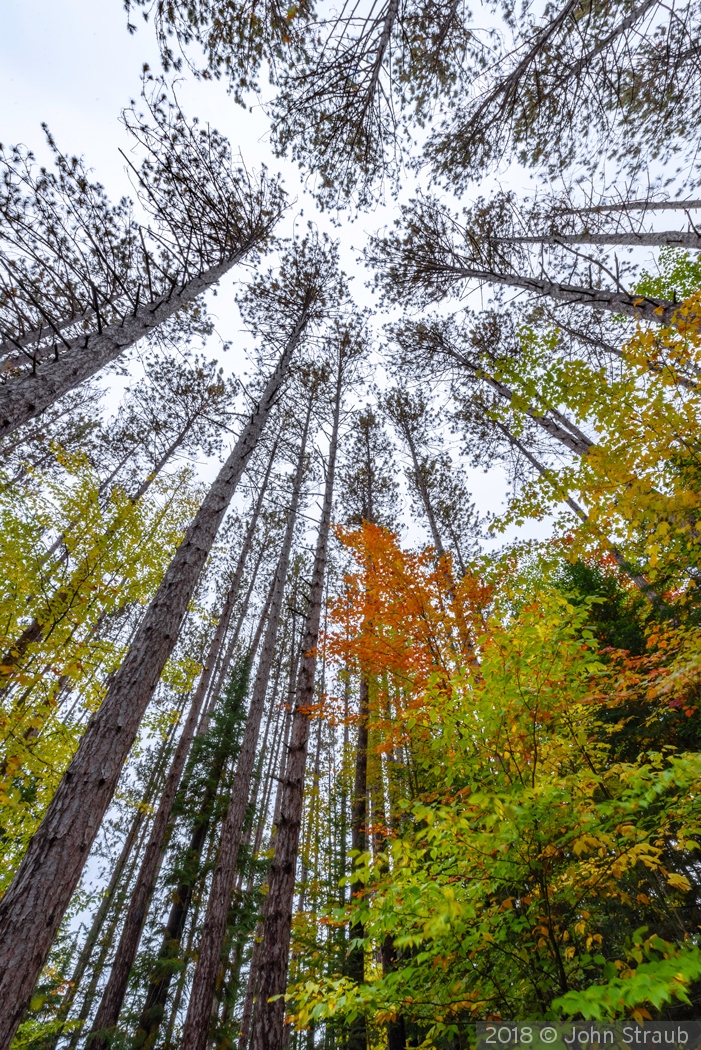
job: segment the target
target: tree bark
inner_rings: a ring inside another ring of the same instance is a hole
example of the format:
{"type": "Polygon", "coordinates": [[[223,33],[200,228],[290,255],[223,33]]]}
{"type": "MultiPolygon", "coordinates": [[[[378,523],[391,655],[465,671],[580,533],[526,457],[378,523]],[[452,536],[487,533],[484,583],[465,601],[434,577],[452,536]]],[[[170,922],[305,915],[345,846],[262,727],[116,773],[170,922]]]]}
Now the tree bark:
{"type": "Polygon", "coordinates": [[[232,891],[248,802],[257,744],[277,638],[285,586],[304,474],[306,447],[313,401],[310,397],[303,429],[296,474],[294,479],[285,535],[277,568],[269,618],[242,743],[238,758],[235,779],[227,814],[223,824],[219,852],[213,876],[197,961],[181,1043],[182,1050],[205,1050],[232,891]]]}
{"type": "Polygon", "coordinates": [[[520,236],[496,238],[496,243],[553,244],[566,244],[638,246],[646,246],[655,247],[668,246],[689,248],[693,250],[701,250],[701,234],[694,231],[643,231],[639,232],[630,231],[617,233],[588,233],[520,236]]]}
{"type": "MultiPolygon", "coordinates": [[[[3,668],[2,679],[8,679],[4,685],[0,686],[0,693],[8,689],[11,684],[9,680],[12,670],[20,661],[31,644],[41,641],[46,624],[34,618],[24,630],[17,640],[3,656],[0,662],[3,668]]],[[[133,505],[145,495],[156,478],[183,441],[194,420],[193,418],[166,451],[152,471],[144,480],[136,491],[128,498],[133,505]]],[[[43,560],[47,560],[64,542],[66,533],[78,523],[75,519],[54,542],[47,552],[43,560]]],[[[53,570],[69,560],[69,549],[65,549],[54,565],[53,570]]],[[[55,598],[62,602],[68,598],[68,591],[63,588],[55,593],[55,598]]],[[[114,533],[114,527],[109,527],[102,537],[104,541],[114,533]]],[[[80,566],[73,575],[79,575],[81,570],[80,566]]]]}
{"type": "Polygon", "coordinates": [[[222,646],[238,591],[246,558],[252,541],[275,454],[274,449],[243,544],[235,573],[225,599],[183,731],[179,740],[158,808],[125,921],[108,982],[104,991],[92,1029],[96,1034],[88,1043],[88,1050],[106,1050],[107,1038],[102,1032],[110,1033],[118,1021],[128,983],[129,975],[137,953],[150,901],[166,847],[173,805],[199,721],[202,708],[217,657],[222,646]]]}
{"type": "Polygon", "coordinates": [[[203,714],[200,733],[206,733],[213,710],[234,657],[234,652],[239,641],[241,630],[250,606],[251,598],[265,552],[265,548],[262,544],[252,570],[246,594],[243,600],[241,609],[235,625],[231,633],[224,656],[219,661],[207,708],[203,714]]]}
{"type": "Polygon", "coordinates": [[[287,977],[296,866],[303,807],[304,785],[310,723],[309,709],[313,702],[316,667],[316,653],[321,617],[334,484],[343,373],[343,361],[339,359],[332,431],[325,488],[309,597],[309,605],[298,680],[286,771],[282,788],[281,814],[275,841],[275,852],[270,871],[268,893],[265,899],[263,939],[257,974],[256,998],[251,1042],[252,1050],[281,1050],[284,1039],[285,993],[287,977]]]}
{"type": "MultiPolygon", "coordinates": [[[[354,790],[351,814],[351,848],[355,855],[352,866],[357,867],[360,856],[367,850],[367,773],[369,694],[367,676],[361,671],[359,694],[359,713],[354,790]]],[[[364,929],[361,922],[357,921],[350,926],[349,937],[351,944],[345,964],[345,974],[359,985],[365,983],[364,950],[362,944],[353,945],[352,941],[362,941],[364,937],[364,929]]],[[[350,1023],[347,1036],[347,1050],[365,1050],[367,1043],[367,1033],[365,1019],[362,1015],[350,1023]]]]}
{"type": "Polygon", "coordinates": [[[579,208],[563,208],[558,210],[558,214],[582,214],[580,215],[611,212],[639,211],[680,210],[686,211],[701,209],[701,200],[673,201],[636,200],[638,201],[624,201],[579,208]]]}
{"type": "Polygon", "coordinates": [[[403,429],[410,451],[417,485],[429,524],[435,548],[439,558],[445,557],[445,550],[439,532],[435,516],[426,485],[422,475],[414,439],[410,426],[406,425],[403,429]]]}
{"type": "MultiPolygon", "coordinates": [[[[115,896],[113,912],[100,945],[100,950],[96,960],[91,966],[91,976],[78,1013],[74,1019],[79,1022],[85,1022],[90,1014],[97,995],[98,984],[101,980],[128,900],[129,895],[128,891],[138,867],[138,863],[142,848],[145,844],[147,828],[143,828],[143,832],[138,839],[126,878],[115,896]]],[[[66,1050],[75,1050],[81,1036],[82,1024],[72,1032],[66,1050]]]]}
{"type": "Polygon", "coordinates": [[[0,1050],[7,1050],[24,1012],[114,791],[123,765],[136,736],[142,718],[176,642],[183,617],[229,503],[281,389],[293,353],[302,336],[309,315],[304,308],[257,405],[193,521],[143,619],[133,643],[86,732],[9,889],[0,903],[0,1002],[11,1004],[0,1020],[0,1050]]]}
{"type": "MultiPolygon", "coordinates": [[[[595,443],[585,433],[556,409],[547,409],[555,418],[549,418],[543,414],[539,414],[537,408],[527,408],[527,415],[551,437],[558,441],[576,455],[586,456],[595,443]]],[[[456,362],[487,384],[499,397],[510,403],[514,398],[514,393],[507,385],[489,375],[475,362],[466,357],[458,350],[448,346],[447,352],[456,362]]]]}
{"type": "MultiPolygon", "coordinates": [[[[69,986],[62,1000],[59,1015],[60,1020],[66,1019],[75,999],[84,975],[108,914],[114,902],[115,893],[134,850],[142,826],[146,819],[146,812],[142,805],[134,815],[115,866],[80,953],[70,979],[69,986]]],[[[165,741],[147,782],[142,801],[146,806],[150,804],[156,792],[175,734],[176,726],[174,725],[165,741]]],[[[58,1032],[50,1046],[55,1047],[62,1034],[58,1032]]]]}
{"type": "MultiPolygon", "coordinates": [[[[297,643],[295,622],[296,618],[296,597],[293,601],[289,679],[287,691],[287,703],[283,721],[278,760],[277,788],[272,819],[273,828],[277,826],[279,819],[283,786],[287,764],[289,736],[300,652],[300,648],[297,643]]],[[[248,1044],[255,997],[258,969],[260,961],[263,926],[263,922],[259,921],[254,932],[253,943],[239,1034],[238,1050],[245,1050],[248,1044]]],[[[259,827],[260,839],[257,834],[254,854],[258,851],[262,837],[263,828],[259,827]]]]}
{"type": "Polygon", "coordinates": [[[672,325],[680,305],[669,301],[608,289],[576,286],[540,278],[499,273],[466,265],[458,261],[453,265],[443,264],[427,265],[427,271],[434,274],[453,275],[456,279],[467,278],[486,283],[521,289],[539,296],[545,296],[560,301],[615,313],[621,313],[637,320],[642,319],[665,325],[672,325]]]}
{"type": "Polygon", "coordinates": [[[63,395],[94,375],[140,339],[152,332],[171,317],[180,309],[216,284],[248,251],[248,247],[173,289],[170,293],[140,307],[119,321],[87,335],[67,340],[67,346],[57,360],[44,362],[37,371],[8,378],[0,390],[0,437],[11,433],[24,423],[36,417],[63,395]]]}
{"type": "MultiPolygon", "coordinates": [[[[190,877],[179,883],[174,895],[164,932],[155,969],[152,974],[133,1044],[138,1048],[151,1048],[155,1043],[161,1023],[174,971],[170,964],[176,959],[180,951],[180,945],[197,884],[197,878],[190,877]]],[[[208,772],[208,784],[201,800],[188,846],[186,855],[191,868],[201,870],[201,854],[212,825],[212,809],[220,786],[221,778],[230,757],[230,750],[225,746],[218,749],[208,772]]],[[[259,645],[263,629],[267,621],[272,593],[272,588],[260,617],[248,658],[249,665],[259,645]]],[[[201,725],[197,735],[201,737],[208,733],[208,720],[205,726],[201,725]]]]}
{"type": "MultiPolygon", "coordinates": [[[[322,721],[319,719],[313,767],[312,788],[312,794],[308,808],[308,818],[306,828],[301,832],[302,848],[302,860],[300,876],[300,886],[297,909],[300,913],[304,911],[307,891],[307,885],[309,877],[309,865],[308,860],[311,841],[316,832],[318,842],[317,818],[319,778],[321,750],[321,739],[322,721]]],[[[321,691],[323,695],[323,685],[321,691]]]]}

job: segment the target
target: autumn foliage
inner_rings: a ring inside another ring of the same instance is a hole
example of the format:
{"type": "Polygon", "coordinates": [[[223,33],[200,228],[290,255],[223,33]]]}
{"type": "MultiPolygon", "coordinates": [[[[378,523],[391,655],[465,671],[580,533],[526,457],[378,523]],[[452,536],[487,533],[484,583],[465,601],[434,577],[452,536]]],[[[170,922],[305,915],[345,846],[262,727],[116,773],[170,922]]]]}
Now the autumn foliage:
{"type": "MultiPolygon", "coordinates": [[[[339,535],[353,562],[340,597],[333,604],[326,652],[349,671],[360,670],[370,680],[370,850],[356,861],[351,908],[331,911],[326,922],[363,921],[367,982],[357,986],[341,973],[299,981],[290,997],[298,1023],[347,1023],[361,1013],[376,1027],[402,1015],[407,1031],[430,1046],[457,1036],[469,1022],[484,1018],[645,1017],[695,1001],[701,962],[695,936],[701,913],[694,877],[699,830],[698,792],[701,761],[688,729],[697,712],[699,628],[638,624],[643,644],[638,654],[604,644],[600,598],[582,596],[567,575],[543,558],[476,563],[464,578],[456,580],[449,556],[437,561],[433,550],[407,552],[389,531],[367,524],[339,535]],[[372,959],[388,937],[394,943],[396,963],[383,971],[372,959]]],[[[637,598],[618,590],[624,614],[641,616],[637,598]]]]}

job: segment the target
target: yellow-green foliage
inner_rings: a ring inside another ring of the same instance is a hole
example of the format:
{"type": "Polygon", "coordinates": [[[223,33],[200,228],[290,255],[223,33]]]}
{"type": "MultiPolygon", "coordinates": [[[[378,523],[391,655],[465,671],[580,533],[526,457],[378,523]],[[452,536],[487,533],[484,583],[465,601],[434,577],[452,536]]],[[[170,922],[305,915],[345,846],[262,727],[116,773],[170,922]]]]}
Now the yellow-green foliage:
{"type": "Polygon", "coordinates": [[[0,493],[0,563],[4,567],[0,604],[0,780],[0,825],[3,834],[4,886],[42,816],[58,782],[74,752],[89,712],[96,710],[103,697],[108,676],[118,668],[128,643],[130,624],[153,595],[198,503],[190,471],[154,482],[147,496],[134,504],[117,488],[107,498],[100,496],[98,477],[82,457],[56,452],[62,472],[51,480],[35,477],[36,484],[22,488],[5,484],[0,493]],[[63,543],[47,557],[55,538],[63,535],[63,543]],[[32,642],[25,646],[26,632],[33,627],[32,642]]]}

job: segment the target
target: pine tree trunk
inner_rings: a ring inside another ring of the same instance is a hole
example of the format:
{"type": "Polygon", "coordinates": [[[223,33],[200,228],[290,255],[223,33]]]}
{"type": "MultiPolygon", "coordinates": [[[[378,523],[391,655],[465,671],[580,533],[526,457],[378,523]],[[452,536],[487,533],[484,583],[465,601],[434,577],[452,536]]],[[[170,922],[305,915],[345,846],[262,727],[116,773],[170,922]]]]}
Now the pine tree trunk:
{"type": "MultiPolygon", "coordinates": [[[[246,557],[251,544],[272,462],[272,456],[267,475],[246,535],[236,571],[223,605],[222,610],[172,763],[155,818],[137,881],[134,889],[110,975],[92,1029],[94,1033],[110,1032],[117,1023],[127,988],[130,971],[135,959],[148,909],[166,846],[173,805],[194,736],[215,663],[222,645],[238,590],[246,557]]],[[[105,1050],[108,1041],[105,1036],[96,1035],[88,1044],[89,1050],[105,1050]]]]}
{"type": "Polygon", "coordinates": [[[563,302],[580,305],[608,312],[624,314],[637,320],[642,319],[665,325],[673,324],[679,305],[668,301],[619,291],[589,287],[574,286],[564,283],[550,281],[544,278],[526,277],[489,271],[455,262],[455,265],[438,265],[429,268],[431,273],[453,275],[457,278],[469,278],[486,283],[521,289],[539,296],[545,296],[563,302]]]}
{"type": "MultiPolygon", "coordinates": [[[[294,695],[300,651],[296,641],[295,614],[296,601],[293,601],[293,619],[291,635],[290,670],[288,690],[287,689],[288,702],[283,724],[281,745],[279,749],[278,783],[273,816],[273,828],[278,824],[282,795],[282,788],[286,770],[290,727],[292,714],[291,705],[294,695]]],[[[254,932],[252,951],[239,1035],[238,1050],[245,1050],[248,1044],[255,997],[255,990],[261,951],[263,923],[259,921],[254,932]]],[[[260,841],[257,837],[254,853],[260,848],[260,841]]],[[[260,837],[262,838],[263,827],[259,827],[260,837]]]]}
{"type": "Polygon", "coordinates": [[[313,402],[310,396],[302,437],[296,474],[294,479],[286,530],[277,569],[269,619],[253,691],[241,749],[238,758],[234,784],[227,814],[223,824],[218,858],[212,880],[195,973],[181,1043],[182,1050],[205,1050],[229,907],[248,801],[260,727],[277,638],[285,586],[304,474],[306,446],[313,402]]]}
{"type": "MultiPolygon", "coordinates": [[[[179,884],[174,895],[158,956],[157,967],[150,981],[133,1046],[140,1048],[149,1048],[153,1046],[157,1037],[173,976],[172,961],[177,957],[185,926],[192,902],[196,883],[190,879],[179,884]]],[[[212,809],[224,770],[230,755],[228,750],[221,750],[208,776],[209,783],[199,806],[199,813],[188,844],[187,856],[193,864],[199,866],[201,855],[212,823],[212,809]]],[[[273,591],[272,587],[260,617],[247,659],[250,666],[261,640],[263,630],[268,619],[273,591]]],[[[208,732],[209,722],[208,718],[198,729],[198,736],[202,737],[208,732]]]]}
{"type": "Polygon", "coordinates": [[[617,233],[590,233],[539,235],[495,238],[495,243],[568,244],[626,246],[641,246],[658,247],[667,246],[680,247],[701,251],[701,234],[695,231],[644,231],[636,232],[631,230],[617,233]]]}
{"type": "Polygon", "coordinates": [[[298,912],[304,912],[307,890],[307,885],[309,877],[309,866],[308,859],[311,839],[315,832],[317,822],[315,818],[318,807],[318,794],[321,747],[322,721],[319,720],[314,758],[312,784],[312,794],[308,810],[307,826],[301,837],[302,842],[307,842],[302,850],[302,863],[300,877],[300,888],[297,908],[298,912]]]}
{"type": "MultiPolygon", "coordinates": [[[[525,410],[529,417],[551,437],[559,441],[572,452],[580,456],[586,456],[595,443],[586,434],[556,409],[547,409],[553,418],[546,416],[532,406],[525,410]]],[[[509,403],[514,400],[514,393],[507,385],[491,376],[477,363],[467,358],[453,347],[448,351],[455,361],[489,386],[500,398],[509,403]]]]}
{"type": "Polygon", "coordinates": [[[89,725],[13,881],[0,903],[0,1002],[12,1005],[0,1016],[0,1050],[7,1050],[27,1005],[110,801],[142,718],[176,642],[180,627],[224,514],[278,396],[293,353],[302,336],[307,320],[306,309],[298,320],[260,400],[193,521],[141,623],[134,642],[109,687],[103,703],[89,725]]]}
{"type": "MultiPolygon", "coordinates": [[[[654,608],[668,611],[666,604],[656,592],[647,579],[635,570],[617,547],[604,537],[604,541],[611,555],[618,566],[647,599],[654,608]]],[[[502,424],[497,422],[497,426],[507,438],[513,447],[517,448],[538,472],[545,479],[552,481],[552,472],[537,460],[524,444],[514,437],[508,429],[502,424]]],[[[561,497],[579,519],[586,522],[589,514],[568,494],[562,494],[561,497]]]]}
{"type": "MultiPolygon", "coordinates": [[[[91,968],[91,977],[84,995],[80,1010],[75,1019],[80,1022],[85,1022],[90,1015],[107,962],[129,898],[129,889],[137,869],[147,829],[145,827],[143,837],[140,836],[123,885],[115,896],[113,912],[102,940],[98,956],[91,968]]],[[[81,1037],[81,1027],[72,1031],[67,1050],[74,1050],[81,1037]]]]}
{"type": "Polygon", "coordinates": [[[260,961],[256,971],[257,978],[251,1050],[281,1050],[284,1043],[285,1004],[283,998],[269,999],[283,996],[286,988],[296,867],[303,806],[304,786],[310,724],[309,708],[313,704],[316,667],[316,650],[320,627],[333,496],[343,373],[342,360],[339,360],[333,423],[325,488],[309,597],[309,605],[292,724],[287,766],[283,784],[280,818],[275,841],[275,852],[270,871],[268,893],[265,899],[263,937],[260,961]]]}
{"type": "Polygon", "coordinates": [[[262,543],[252,570],[246,594],[243,600],[240,613],[231,634],[225,654],[219,661],[207,708],[203,716],[201,726],[197,733],[206,733],[214,706],[220,693],[229,669],[233,661],[234,652],[239,641],[241,630],[250,606],[251,597],[258,577],[258,573],[265,553],[265,547],[262,543]]]}
{"type": "Polygon", "coordinates": [[[139,340],[168,320],[180,309],[216,284],[246,253],[247,248],[174,289],[168,294],[137,308],[134,313],[87,335],[69,339],[58,360],[44,361],[37,371],[8,378],[0,390],[0,437],[11,433],[23,424],[39,415],[59,398],[95,374],[139,340]]]}
{"type": "Polygon", "coordinates": [[[437,523],[426,484],[421,471],[414,439],[411,429],[407,426],[404,431],[410,451],[417,485],[429,524],[435,548],[439,558],[445,557],[445,550],[438,529],[437,523]]]}
{"type": "MultiPolygon", "coordinates": [[[[52,622],[42,622],[34,617],[17,639],[0,659],[1,670],[0,679],[5,681],[0,688],[0,696],[12,687],[12,671],[20,662],[30,645],[41,641],[46,627],[50,631],[53,626],[52,622]]],[[[130,498],[130,502],[134,504],[146,494],[151,485],[170,458],[180,446],[189,426],[174,443],[130,498]]],[[[63,544],[66,534],[79,522],[75,520],[69,524],[65,532],[58,536],[41,561],[45,561],[63,544]]],[[[52,602],[63,602],[68,600],[70,592],[63,586],[52,596],[52,602]]],[[[52,566],[52,572],[69,560],[69,551],[67,547],[52,566]]],[[[87,569],[85,560],[77,566],[72,575],[73,579],[80,579],[87,569]]],[[[103,543],[113,535],[120,525],[112,524],[102,535],[101,539],[103,543]]],[[[28,602],[32,601],[34,595],[26,597],[28,602]]]]}
{"type": "MultiPolygon", "coordinates": [[[[367,774],[369,697],[367,677],[361,672],[359,692],[359,715],[356,754],[355,778],[351,816],[351,849],[359,855],[367,850],[367,774]]],[[[347,976],[360,986],[365,982],[364,949],[362,944],[350,946],[344,970],[347,976]]],[[[367,1035],[365,1018],[359,1015],[349,1026],[347,1036],[347,1050],[365,1050],[367,1043],[367,1035]]],[[[357,921],[351,924],[349,931],[349,942],[364,940],[364,929],[361,922],[357,921]]],[[[360,863],[357,855],[353,861],[354,868],[360,863]]]]}
{"type": "MultiPolygon", "coordinates": [[[[167,758],[174,739],[177,727],[174,725],[163,744],[159,755],[148,779],[140,807],[134,815],[109,882],[95,915],[71,976],[68,989],[62,1000],[58,1019],[66,1020],[80,987],[85,972],[115,898],[115,893],[135,849],[141,828],[146,819],[146,810],[143,806],[149,806],[157,791],[167,758]]],[[[50,1046],[55,1047],[61,1035],[59,1031],[50,1046]]]]}

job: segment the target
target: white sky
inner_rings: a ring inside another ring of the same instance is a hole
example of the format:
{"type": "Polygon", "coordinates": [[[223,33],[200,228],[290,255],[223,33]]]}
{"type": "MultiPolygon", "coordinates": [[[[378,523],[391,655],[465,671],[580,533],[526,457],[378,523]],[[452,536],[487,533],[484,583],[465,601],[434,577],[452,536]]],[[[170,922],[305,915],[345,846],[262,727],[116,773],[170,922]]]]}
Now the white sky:
{"type": "MultiPolygon", "coordinates": [[[[63,153],[82,154],[112,198],[131,191],[118,148],[129,143],[118,119],[121,108],[139,95],[142,64],[147,61],[155,72],[160,69],[153,31],[137,11],[138,32],[131,36],[126,30],[126,14],[118,0],[0,0],[0,141],[6,145],[23,142],[42,159],[46,158],[41,123],[46,121],[63,153]]],[[[273,156],[266,140],[266,118],[259,106],[248,112],[231,102],[222,83],[199,83],[186,77],[178,89],[178,97],[186,114],[211,123],[228,136],[234,150],[240,150],[247,166],[255,169],[262,163],[283,175],[289,194],[298,200],[278,229],[279,235],[291,235],[295,224],[311,219],[341,241],[342,265],[353,278],[351,289],[359,304],[373,306],[373,296],[365,286],[367,271],[357,263],[356,249],[363,245],[365,234],[391,222],[396,209],[394,201],[370,214],[359,216],[353,224],[347,215],[339,228],[318,212],[310,195],[304,192],[296,167],[273,156]]],[[[231,295],[235,275],[223,284],[212,307],[221,336],[235,345],[223,363],[237,373],[245,367],[243,352],[246,342],[231,295]]],[[[487,473],[470,471],[474,497],[481,511],[500,511],[506,491],[504,474],[499,467],[487,473]]],[[[217,464],[202,464],[203,477],[212,476],[217,464]]],[[[543,535],[543,526],[526,526],[527,535],[543,535]]],[[[119,382],[110,377],[114,401],[119,391],[119,382]]],[[[211,349],[212,356],[218,356],[216,344],[211,349]]]]}

